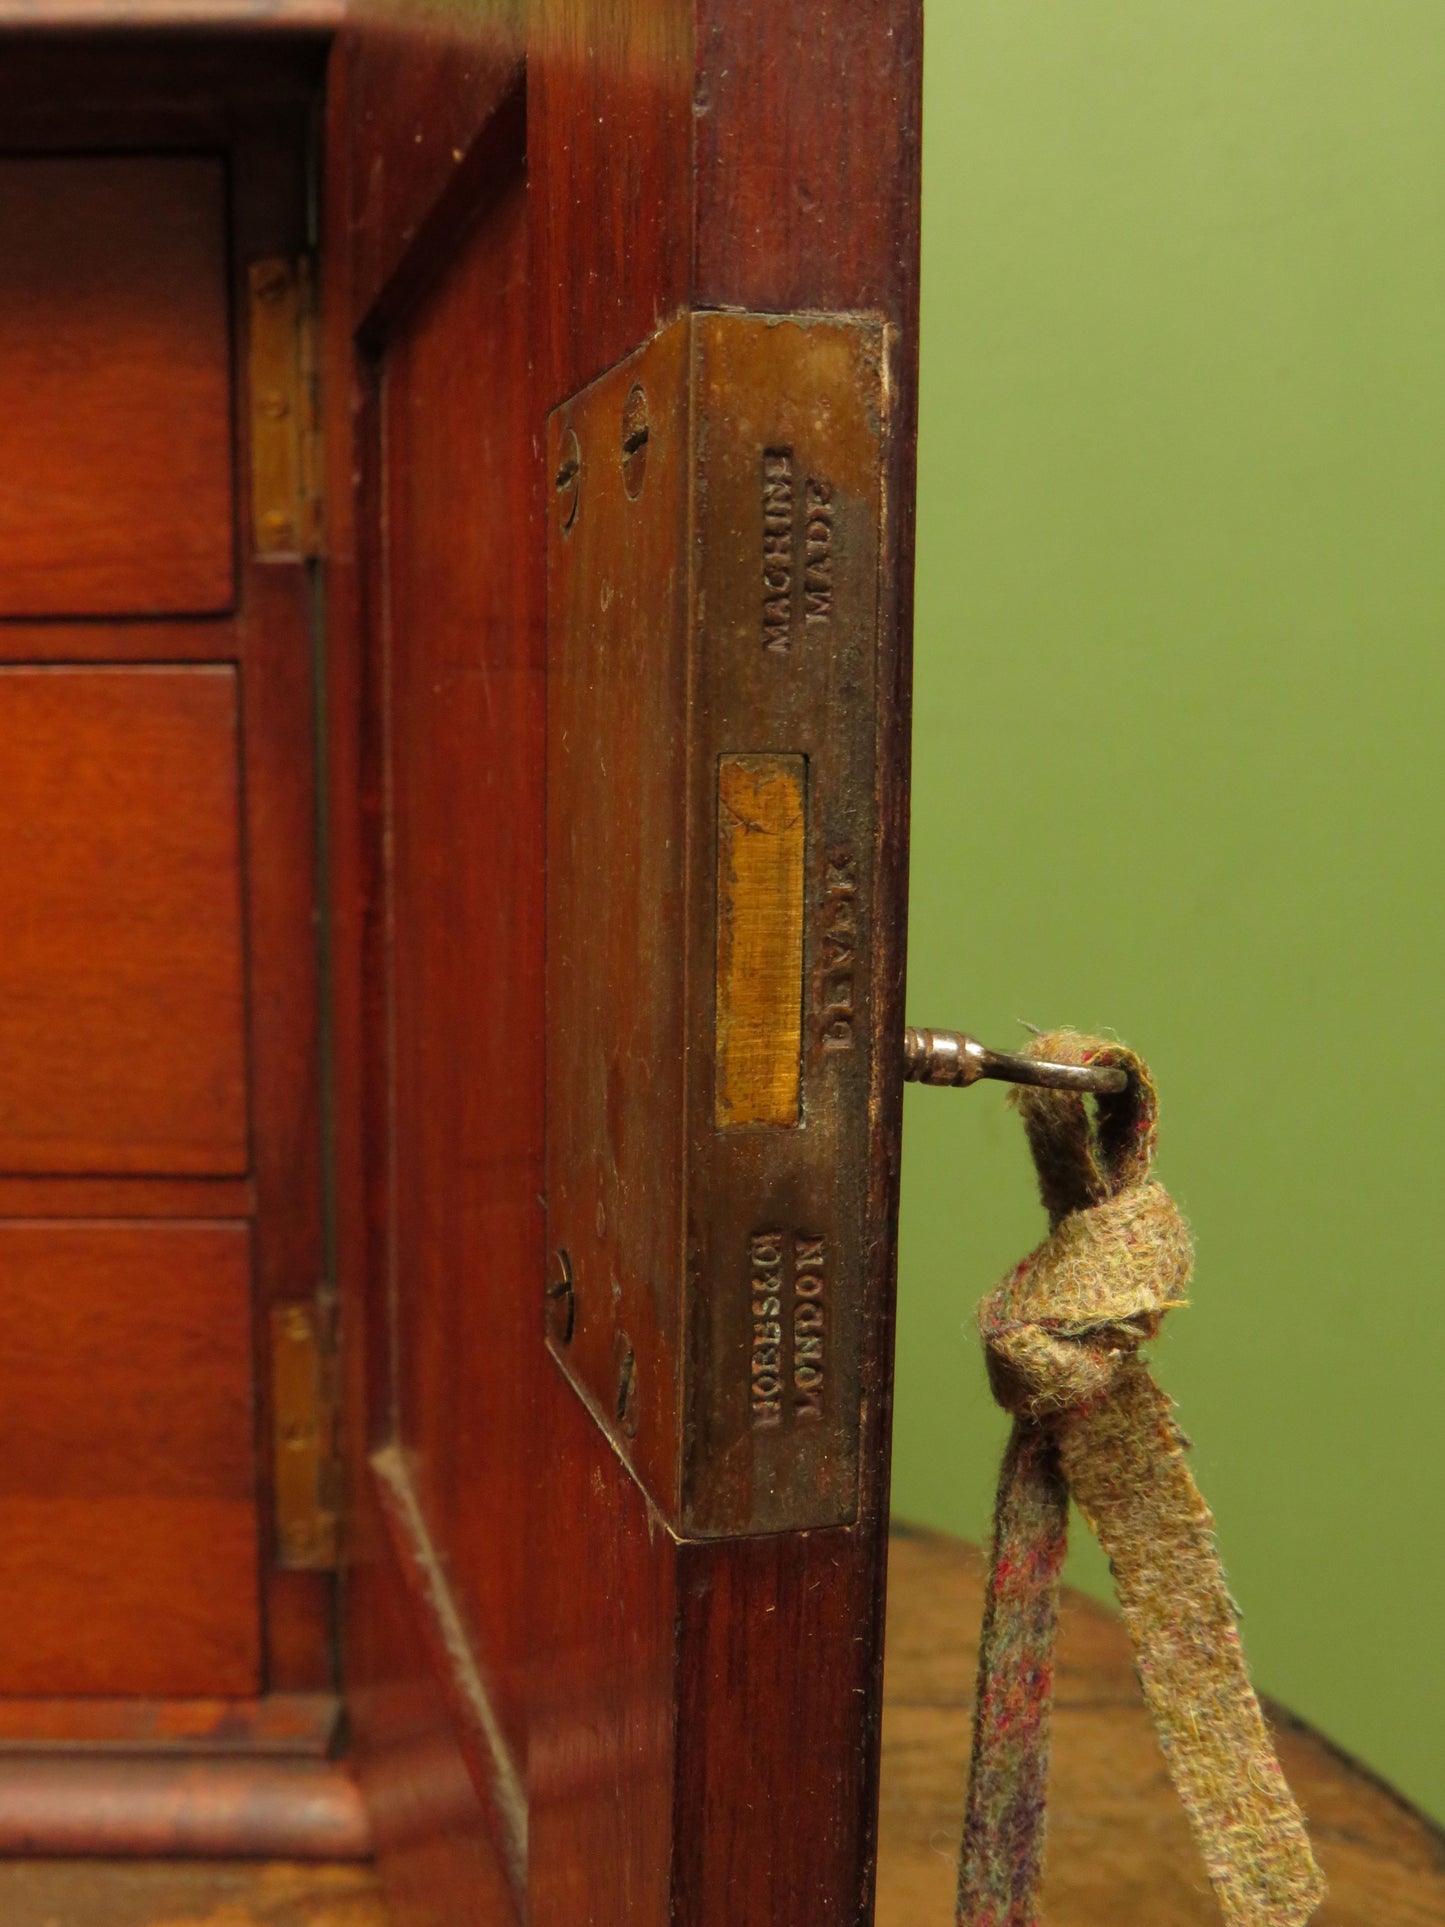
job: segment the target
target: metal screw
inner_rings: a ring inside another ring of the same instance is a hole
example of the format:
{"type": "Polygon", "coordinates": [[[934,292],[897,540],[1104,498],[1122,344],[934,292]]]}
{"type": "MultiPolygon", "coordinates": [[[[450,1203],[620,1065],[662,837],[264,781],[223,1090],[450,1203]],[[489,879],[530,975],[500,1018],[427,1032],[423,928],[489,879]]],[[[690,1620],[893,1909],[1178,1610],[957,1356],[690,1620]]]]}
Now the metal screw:
{"type": "Polygon", "coordinates": [[[279,262],[268,262],[258,267],[253,274],[253,291],[258,298],[269,303],[277,301],[289,285],[290,274],[286,264],[279,262]]]}
{"type": "Polygon", "coordinates": [[[638,1396],[635,1352],[630,1340],[625,1333],[619,1332],[614,1345],[617,1379],[615,1406],[615,1417],[622,1431],[629,1437],[635,1436],[638,1428],[638,1396]]]}
{"type": "Polygon", "coordinates": [[[576,1301],[571,1260],[567,1250],[559,1247],[555,1254],[558,1275],[548,1282],[545,1292],[548,1330],[551,1336],[563,1346],[571,1343],[575,1327],[576,1301]]]}
{"type": "Polygon", "coordinates": [[[562,443],[561,458],[555,480],[563,533],[570,531],[577,516],[580,488],[580,448],[575,431],[569,427],[562,443]]]}
{"type": "Polygon", "coordinates": [[[645,393],[640,385],[634,385],[626,398],[622,418],[622,471],[624,486],[629,499],[637,499],[644,482],[650,431],[645,393]]]}
{"type": "Polygon", "coordinates": [[[316,1549],[318,1534],[311,1528],[301,1523],[287,1526],[282,1536],[285,1555],[294,1562],[308,1560],[316,1549]]]}

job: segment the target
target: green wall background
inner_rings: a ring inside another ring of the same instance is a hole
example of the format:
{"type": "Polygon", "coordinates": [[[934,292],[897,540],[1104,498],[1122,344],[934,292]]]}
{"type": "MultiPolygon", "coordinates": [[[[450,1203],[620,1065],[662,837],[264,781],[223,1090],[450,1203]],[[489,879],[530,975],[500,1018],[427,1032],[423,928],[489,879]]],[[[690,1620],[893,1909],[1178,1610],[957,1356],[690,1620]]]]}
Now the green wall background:
{"type": "MultiPolygon", "coordinates": [[[[910,1016],[1013,1044],[1020,1019],[1114,1029],[1150,1057],[1163,1092],[1162,1172],[1194,1223],[1199,1253],[1192,1308],[1169,1319],[1154,1361],[1192,1436],[1258,1681],[1439,1816],[1445,1816],[1442,1504],[1445,1368],[1440,1212],[1445,1062],[1439,1024],[1445,943],[1445,7],[1421,0],[929,0],[926,74],[923,359],[910,1016]]],[[[896,1512],[983,1538],[1003,1424],[990,1402],[972,1322],[973,1303],[1043,1231],[1021,1131],[995,1086],[908,1093],[895,1470],[896,1512]]],[[[1073,1580],[1107,1594],[1107,1573],[1091,1543],[1074,1558],[1073,1580]]]]}

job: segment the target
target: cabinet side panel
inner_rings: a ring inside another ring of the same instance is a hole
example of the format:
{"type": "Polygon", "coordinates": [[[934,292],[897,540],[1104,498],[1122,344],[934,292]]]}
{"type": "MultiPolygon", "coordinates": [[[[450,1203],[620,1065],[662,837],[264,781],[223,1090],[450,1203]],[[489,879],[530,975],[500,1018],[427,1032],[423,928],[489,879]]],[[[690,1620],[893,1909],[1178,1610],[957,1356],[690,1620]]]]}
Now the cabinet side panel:
{"type": "Polygon", "coordinates": [[[389,335],[380,363],[382,512],[375,538],[385,558],[386,598],[374,641],[385,710],[386,1105],[376,1119],[378,1166],[388,1185],[392,1427],[430,1536],[452,1579],[512,1752],[522,1757],[525,1576],[534,1364],[540,1366],[542,1191],[542,780],[544,679],[527,552],[533,480],[523,384],[500,375],[525,361],[526,198],[518,171],[407,319],[389,335]]]}

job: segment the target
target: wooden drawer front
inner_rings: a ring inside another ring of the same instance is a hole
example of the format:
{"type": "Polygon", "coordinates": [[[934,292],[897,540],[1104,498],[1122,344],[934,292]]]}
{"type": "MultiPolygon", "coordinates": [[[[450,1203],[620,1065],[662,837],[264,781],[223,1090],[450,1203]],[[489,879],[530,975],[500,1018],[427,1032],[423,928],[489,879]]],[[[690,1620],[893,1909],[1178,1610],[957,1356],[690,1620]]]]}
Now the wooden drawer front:
{"type": "Polygon", "coordinates": [[[7,158],[0,168],[0,616],[204,612],[228,608],[233,596],[231,408],[227,304],[225,170],[218,157],[7,158]]]}
{"type": "Polygon", "coordinates": [[[250,1695],[260,1684],[249,1230],[241,1224],[156,1221],[145,1223],[0,1223],[0,1668],[0,1694],[250,1695]]]}
{"type": "Polygon", "coordinates": [[[15,1173],[239,1174],[248,1165],[236,673],[230,666],[0,669],[0,1046],[0,1171],[15,1173]]]}

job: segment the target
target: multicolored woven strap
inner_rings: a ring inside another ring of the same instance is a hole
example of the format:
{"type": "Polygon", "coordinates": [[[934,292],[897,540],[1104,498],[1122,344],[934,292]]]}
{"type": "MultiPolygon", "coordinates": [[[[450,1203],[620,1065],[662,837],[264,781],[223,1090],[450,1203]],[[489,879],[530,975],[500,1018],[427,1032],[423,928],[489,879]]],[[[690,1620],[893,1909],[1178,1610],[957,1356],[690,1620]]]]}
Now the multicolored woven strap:
{"type": "Polygon", "coordinates": [[[1078,1094],[1026,1087],[1017,1092],[1052,1233],[979,1308],[994,1395],[1016,1420],[1001,1474],[981,1650],[974,1740],[958,1890],[959,1927],[1034,1927],[1043,1856],[1054,1635],[1070,1492],[1109,1556],[1147,1701],[1171,1775],[1190,1819],[1225,1919],[1234,1927],[1298,1927],[1320,1905],[1324,1884],[1248,1678],[1232,1607],[1213,1539],[1213,1521],[1185,1462],[1186,1443],[1138,1351],[1158,1333],[1164,1312],[1182,1305],[1192,1266],[1190,1234],[1166,1191],[1150,1176],[1157,1130],[1157,1096],[1145,1064],[1125,1047],[1065,1031],[1037,1037],[1030,1053],[1066,1063],[1117,1063],[1131,1074],[1124,1092],[1098,1098],[1093,1117],[1078,1094]]]}

